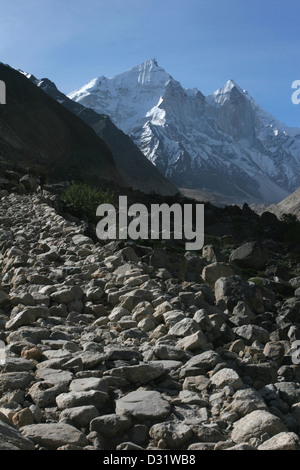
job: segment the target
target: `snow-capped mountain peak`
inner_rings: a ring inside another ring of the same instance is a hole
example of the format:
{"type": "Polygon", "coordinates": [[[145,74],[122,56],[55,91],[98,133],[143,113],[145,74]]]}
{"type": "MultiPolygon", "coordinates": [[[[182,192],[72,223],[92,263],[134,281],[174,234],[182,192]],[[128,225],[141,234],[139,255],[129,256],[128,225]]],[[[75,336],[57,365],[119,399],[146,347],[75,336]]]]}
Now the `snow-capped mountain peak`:
{"type": "Polygon", "coordinates": [[[115,77],[115,79],[126,79],[129,77],[137,80],[137,83],[141,85],[150,84],[154,85],[155,84],[167,83],[170,78],[170,76],[164,69],[160,67],[155,59],[150,60],[145,62],[137,66],[130,69],[129,71],[115,77]]]}
{"type": "Polygon", "coordinates": [[[165,70],[158,65],[155,59],[151,59],[123,73],[109,79],[103,76],[94,79],[80,89],[68,94],[69,98],[86,106],[95,110],[96,112],[109,115],[115,124],[126,133],[130,134],[135,125],[136,121],[142,120],[151,109],[159,105],[169,82],[173,79],[165,70]]]}
{"type": "Polygon", "coordinates": [[[236,83],[233,79],[231,79],[227,81],[225,85],[214,92],[213,95],[214,98],[217,103],[222,104],[227,100],[231,100],[230,99],[233,93],[242,95],[243,96],[246,92],[241,89],[236,83]]]}
{"type": "Polygon", "coordinates": [[[233,197],[237,200],[268,202],[272,203],[281,200],[300,185],[300,129],[292,129],[282,124],[257,104],[251,96],[232,79],[212,94],[206,97],[196,88],[186,89],[159,65],[154,58],[110,79],[102,76],[68,95],[73,100],[99,113],[107,114],[120,129],[127,133],[146,156],[164,175],[168,177],[179,187],[204,189],[233,197]]]}

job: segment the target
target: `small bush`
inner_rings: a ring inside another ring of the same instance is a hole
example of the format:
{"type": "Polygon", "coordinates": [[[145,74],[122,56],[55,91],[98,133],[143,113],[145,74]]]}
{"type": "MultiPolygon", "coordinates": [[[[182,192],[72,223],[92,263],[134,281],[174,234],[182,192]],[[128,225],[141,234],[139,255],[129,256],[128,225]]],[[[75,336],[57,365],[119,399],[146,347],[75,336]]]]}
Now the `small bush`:
{"type": "Polygon", "coordinates": [[[61,195],[61,200],[65,205],[67,210],[68,210],[74,215],[81,218],[85,217],[91,222],[96,222],[96,211],[97,207],[101,204],[106,203],[114,204],[114,195],[108,191],[105,191],[99,188],[93,188],[88,185],[84,183],[80,183],[72,182],[72,185],[64,191],[61,195]]]}

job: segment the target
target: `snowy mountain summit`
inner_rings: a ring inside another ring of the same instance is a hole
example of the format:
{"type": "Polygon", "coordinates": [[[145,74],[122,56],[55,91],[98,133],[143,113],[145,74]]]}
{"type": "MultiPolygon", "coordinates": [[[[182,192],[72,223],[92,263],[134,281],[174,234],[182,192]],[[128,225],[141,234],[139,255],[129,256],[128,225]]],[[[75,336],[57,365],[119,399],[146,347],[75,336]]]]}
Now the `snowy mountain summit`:
{"type": "Polygon", "coordinates": [[[274,203],[280,201],[300,186],[300,129],[287,127],[261,108],[249,94],[238,86],[233,80],[229,80],[223,87],[206,97],[196,88],[186,89],[152,59],[110,79],[102,76],[91,81],[80,89],[68,94],[69,98],[101,114],[107,114],[118,127],[131,137],[134,142],[155,166],[178,186],[195,189],[201,189],[224,195],[237,202],[245,201],[274,203]]]}

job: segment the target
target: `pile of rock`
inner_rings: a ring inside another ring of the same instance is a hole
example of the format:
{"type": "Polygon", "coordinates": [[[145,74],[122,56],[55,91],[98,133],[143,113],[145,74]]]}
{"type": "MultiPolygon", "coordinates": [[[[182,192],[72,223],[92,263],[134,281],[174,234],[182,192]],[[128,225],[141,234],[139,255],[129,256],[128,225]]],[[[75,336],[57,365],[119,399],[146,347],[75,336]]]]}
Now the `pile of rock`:
{"type": "Polygon", "coordinates": [[[238,247],[228,245],[222,254],[213,246],[205,246],[202,253],[169,254],[167,249],[156,249],[127,242],[96,243],[84,234],[84,226],[63,219],[43,196],[8,194],[0,200],[0,259],[2,268],[0,282],[0,339],[3,343],[5,356],[0,367],[0,449],[186,449],[195,450],[218,449],[300,449],[300,370],[293,354],[292,343],[300,337],[300,272],[297,263],[289,267],[290,256],[284,260],[280,244],[269,244],[268,248],[253,241],[238,247]],[[259,274],[247,278],[249,269],[259,274]]]}

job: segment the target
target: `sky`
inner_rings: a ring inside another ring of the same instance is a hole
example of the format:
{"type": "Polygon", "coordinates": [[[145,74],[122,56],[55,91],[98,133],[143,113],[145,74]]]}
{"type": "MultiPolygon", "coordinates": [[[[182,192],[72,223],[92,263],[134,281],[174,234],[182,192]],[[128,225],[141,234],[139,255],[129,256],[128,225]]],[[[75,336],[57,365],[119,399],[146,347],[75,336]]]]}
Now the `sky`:
{"type": "Polygon", "coordinates": [[[186,88],[198,88],[205,96],[212,93],[231,79],[248,92],[264,109],[289,126],[300,127],[300,105],[292,104],[292,83],[300,78],[300,0],[0,0],[0,61],[13,67],[33,74],[38,78],[48,78],[55,82],[58,88],[66,94],[79,88],[94,78],[103,75],[110,78],[152,58],[186,88]]]}

